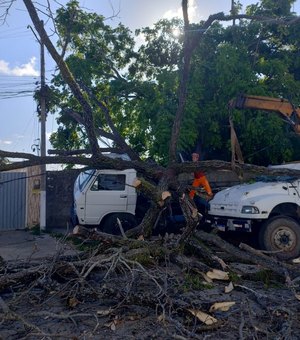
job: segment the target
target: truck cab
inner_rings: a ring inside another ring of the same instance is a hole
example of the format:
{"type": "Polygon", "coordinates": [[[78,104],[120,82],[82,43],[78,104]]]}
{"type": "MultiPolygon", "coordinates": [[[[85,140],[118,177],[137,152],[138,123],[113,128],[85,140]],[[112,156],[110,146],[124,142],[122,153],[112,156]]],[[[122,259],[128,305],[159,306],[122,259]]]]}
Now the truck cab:
{"type": "Polygon", "coordinates": [[[275,254],[278,258],[287,259],[300,256],[300,179],[297,177],[285,177],[270,178],[266,177],[252,183],[248,183],[234,186],[218,192],[210,202],[207,220],[214,227],[222,231],[235,231],[258,232],[260,247],[275,254]]]}
{"type": "Polygon", "coordinates": [[[118,228],[116,224],[118,218],[121,223],[123,228],[127,230],[133,227],[137,224],[135,216],[137,197],[136,189],[131,185],[136,177],[136,172],[134,169],[118,170],[99,170],[91,169],[80,173],[77,178],[74,185],[74,215],[76,222],[82,225],[96,225],[101,227],[105,232],[114,233],[113,227],[118,228]]]}
{"type": "MultiPolygon", "coordinates": [[[[141,193],[137,193],[136,189],[132,185],[137,175],[136,169],[117,170],[111,169],[98,170],[90,169],[80,173],[74,183],[74,204],[72,208],[71,216],[72,224],[77,224],[89,226],[95,226],[104,232],[112,234],[120,234],[120,224],[124,232],[136,226],[141,222],[150,205],[150,200],[141,193]]],[[[186,223],[180,207],[178,203],[171,201],[167,208],[163,209],[154,227],[154,233],[158,233],[167,231],[176,232],[186,223]]]]}

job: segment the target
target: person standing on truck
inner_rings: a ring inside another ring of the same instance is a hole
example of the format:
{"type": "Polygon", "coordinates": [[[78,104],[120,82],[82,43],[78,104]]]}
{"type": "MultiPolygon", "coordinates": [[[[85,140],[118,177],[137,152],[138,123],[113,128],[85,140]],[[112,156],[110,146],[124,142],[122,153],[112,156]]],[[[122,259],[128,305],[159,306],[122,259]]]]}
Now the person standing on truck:
{"type": "MultiPolygon", "coordinates": [[[[203,187],[206,192],[208,196],[208,200],[198,196],[196,190],[192,189],[189,193],[189,197],[194,200],[195,203],[198,209],[201,213],[206,209],[208,201],[209,200],[213,197],[213,193],[211,189],[210,185],[203,171],[195,171],[194,174],[194,179],[192,185],[194,188],[203,187]]],[[[199,153],[194,152],[196,153],[192,153],[192,161],[194,162],[198,162],[200,158],[200,157],[199,153]]]]}

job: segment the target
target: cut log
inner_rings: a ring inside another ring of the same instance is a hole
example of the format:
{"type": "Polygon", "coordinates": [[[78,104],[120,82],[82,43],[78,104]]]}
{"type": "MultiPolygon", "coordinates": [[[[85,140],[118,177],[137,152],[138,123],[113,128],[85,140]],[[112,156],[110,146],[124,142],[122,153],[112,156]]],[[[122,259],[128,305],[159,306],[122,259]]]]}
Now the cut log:
{"type": "Polygon", "coordinates": [[[79,236],[84,238],[87,239],[101,241],[108,243],[114,243],[119,241],[123,239],[123,237],[121,236],[113,235],[101,232],[95,229],[89,229],[80,225],[76,225],[73,230],[73,235],[79,236]]]}
{"type": "Polygon", "coordinates": [[[246,251],[243,251],[225,241],[216,235],[207,233],[203,231],[195,231],[195,237],[203,241],[211,243],[217,246],[223,250],[235,256],[240,261],[245,261],[251,263],[258,264],[265,268],[270,270],[275,273],[276,273],[285,278],[286,278],[288,274],[292,277],[298,277],[300,274],[300,270],[292,266],[280,261],[266,256],[262,254],[258,255],[258,253],[246,251]]]}

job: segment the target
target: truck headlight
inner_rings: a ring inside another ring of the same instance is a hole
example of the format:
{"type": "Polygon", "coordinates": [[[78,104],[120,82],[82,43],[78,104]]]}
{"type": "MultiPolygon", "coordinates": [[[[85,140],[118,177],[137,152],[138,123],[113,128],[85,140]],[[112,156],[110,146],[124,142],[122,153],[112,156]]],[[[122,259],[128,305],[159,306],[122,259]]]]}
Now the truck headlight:
{"type": "Polygon", "coordinates": [[[243,206],[241,210],[241,213],[248,214],[259,214],[259,209],[257,207],[253,206],[243,206]]]}

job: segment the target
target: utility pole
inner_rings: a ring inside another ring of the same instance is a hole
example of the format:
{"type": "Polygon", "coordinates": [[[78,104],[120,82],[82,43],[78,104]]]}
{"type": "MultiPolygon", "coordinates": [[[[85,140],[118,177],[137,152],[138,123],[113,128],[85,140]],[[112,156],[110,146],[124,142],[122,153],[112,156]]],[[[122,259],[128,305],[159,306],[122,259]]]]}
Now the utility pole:
{"type": "MultiPolygon", "coordinates": [[[[234,15],[236,14],[235,7],[235,0],[231,0],[231,14],[234,15]]],[[[235,26],[235,19],[233,19],[233,26],[235,26]]]]}
{"type": "MultiPolygon", "coordinates": [[[[46,93],[45,88],[46,90],[45,83],[45,64],[44,47],[43,40],[39,39],[35,32],[29,24],[27,28],[30,28],[40,45],[40,68],[41,78],[40,101],[40,120],[41,126],[40,149],[40,153],[41,157],[46,157],[46,93]]],[[[46,230],[46,165],[41,163],[40,168],[40,230],[46,230]]],[[[45,24],[41,20],[42,25],[45,24]]]]}
{"type": "MultiPolygon", "coordinates": [[[[41,63],[40,67],[41,77],[40,105],[40,110],[41,110],[40,114],[41,132],[41,156],[42,158],[46,156],[46,109],[45,76],[45,65],[44,46],[43,41],[40,40],[40,50],[41,48],[40,55],[41,63]]],[[[40,230],[46,230],[46,165],[41,163],[40,168],[41,177],[40,190],[40,230]]]]}

